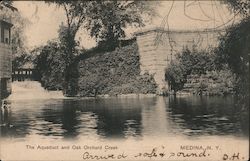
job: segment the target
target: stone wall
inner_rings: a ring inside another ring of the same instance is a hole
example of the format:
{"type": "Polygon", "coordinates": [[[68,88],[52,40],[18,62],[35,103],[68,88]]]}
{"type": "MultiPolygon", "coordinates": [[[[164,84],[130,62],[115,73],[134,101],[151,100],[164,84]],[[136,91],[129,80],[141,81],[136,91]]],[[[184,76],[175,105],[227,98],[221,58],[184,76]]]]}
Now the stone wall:
{"type": "Polygon", "coordinates": [[[178,94],[184,94],[213,95],[221,95],[232,94],[235,92],[234,89],[235,86],[234,85],[236,81],[236,77],[232,74],[230,70],[225,70],[223,71],[212,71],[205,73],[207,74],[195,75],[188,75],[187,77],[187,81],[184,85],[183,89],[180,91],[176,93],[178,94]]]}
{"type": "Polygon", "coordinates": [[[200,49],[204,49],[210,47],[214,47],[218,45],[218,39],[220,35],[224,33],[223,31],[208,30],[198,31],[183,31],[185,30],[175,31],[176,30],[169,31],[158,28],[151,29],[142,31],[135,33],[137,40],[138,48],[139,46],[140,64],[141,74],[148,72],[150,74],[154,75],[155,80],[158,85],[158,92],[162,92],[164,90],[168,90],[168,84],[165,80],[165,70],[168,66],[172,60],[174,60],[177,53],[181,52],[184,47],[188,47],[190,48],[195,45],[200,49]]]}

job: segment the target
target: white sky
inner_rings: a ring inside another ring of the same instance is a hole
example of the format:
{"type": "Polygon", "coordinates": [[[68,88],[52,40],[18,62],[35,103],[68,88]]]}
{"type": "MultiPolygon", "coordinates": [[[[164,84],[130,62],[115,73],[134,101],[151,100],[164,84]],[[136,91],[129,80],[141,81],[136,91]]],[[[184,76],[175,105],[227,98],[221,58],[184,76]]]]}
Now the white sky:
{"type": "MultiPolygon", "coordinates": [[[[228,11],[226,6],[219,3],[219,1],[199,1],[201,2],[187,1],[186,4],[186,15],[184,13],[184,1],[175,1],[172,9],[168,19],[170,29],[191,29],[195,30],[198,29],[211,28],[222,24],[232,19],[233,15],[228,11]],[[186,16],[187,15],[197,19],[201,19],[202,21],[198,20],[194,20],[191,18],[186,16]]],[[[20,13],[31,21],[31,24],[27,28],[25,32],[27,37],[27,46],[30,48],[44,44],[49,40],[57,38],[58,34],[57,33],[59,26],[62,22],[65,22],[65,16],[63,10],[53,5],[48,5],[41,1],[15,1],[13,6],[17,7],[20,13]]],[[[160,16],[152,20],[154,21],[147,25],[146,28],[156,27],[160,27],[164,18],[168,13],[171,7],[173,2],[169,1],[162,1],[158,9],[160,16]]],[[[81,39],[81,45],[87,48],[95,46],[95,40],[91,39],[86,31],[82,30],[77,37],[81,39]]],[[[132,33],[141,29],[129,28],[131,29],[127,29],[127,33],[128,37],[132,33]]],[[[164,26],[167,28],[167,25],[164,26]]]]}

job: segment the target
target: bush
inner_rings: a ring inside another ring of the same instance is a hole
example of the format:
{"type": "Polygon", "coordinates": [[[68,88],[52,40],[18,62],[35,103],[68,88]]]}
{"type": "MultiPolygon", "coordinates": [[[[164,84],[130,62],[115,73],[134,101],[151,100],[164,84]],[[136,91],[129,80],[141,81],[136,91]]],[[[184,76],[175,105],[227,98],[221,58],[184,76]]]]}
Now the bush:
{"type": "Polygon", "coordinates": [[[137,94],[141,93],[143,94],[156,93],[156,90],[157,86],[155,82],[154,83],[154,78],[150,75],[146,73],[146,74],[139,76],[138,75],[135,79],[131,79],[128,83],[125,83],[120,86],[114,86],[109,92],[110,95],[126,94],[137,93],[137,94]]]}
{"type": "Polygon", "coordinates": [[[213,53],[212,55],[212,50],[206,50],[198,51],[194,45],[191,51],[189,48],[184,48],[182,52],[177,55],[177,57],[176,61],[172,62],[171,63],[168,69],[166,69],[165,78],[169,83],[171,90],[175,90],[173,91],[176,92],[179,90],[183,89],[183,87],[187,80],[187,76],[192,74],[196,74],[200,75],[206,73],[206,71],[210,71],[215,69],[215,65],[214,63],[215,57],[213,53]]]}
{"type": "Polygon", "coordinates": [[[236,79],[232,72],[225,65],[220,67],[222,69],[218,70],[216,62],[217,59],[216,54],[213,54],[212,50],[205,51],[199,51],[194,48],[190,50],[186,48],[177,57],[176,61],[171,63],[170,67],[166,71],[165,78],[169,83],[171,88],[175,93],[178,91],[188,91],[189,93],[211,95],[222,95],[226,94],[233,93],[234,89],[235,79],[236,79]]]}

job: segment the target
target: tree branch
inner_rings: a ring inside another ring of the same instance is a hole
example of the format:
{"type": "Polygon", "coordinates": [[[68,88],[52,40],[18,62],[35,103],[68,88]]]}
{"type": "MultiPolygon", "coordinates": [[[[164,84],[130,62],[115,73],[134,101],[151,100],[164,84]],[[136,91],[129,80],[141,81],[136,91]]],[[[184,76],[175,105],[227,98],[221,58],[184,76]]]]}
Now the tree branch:
{"type": "Polygon", "coordinates": [[[67,21],[67,23],[70,30],[71,27],[71,23],[73,22],[70,22],[69,12],[65,3],[63,3],[63,6],[66,13],[67,21]]]}

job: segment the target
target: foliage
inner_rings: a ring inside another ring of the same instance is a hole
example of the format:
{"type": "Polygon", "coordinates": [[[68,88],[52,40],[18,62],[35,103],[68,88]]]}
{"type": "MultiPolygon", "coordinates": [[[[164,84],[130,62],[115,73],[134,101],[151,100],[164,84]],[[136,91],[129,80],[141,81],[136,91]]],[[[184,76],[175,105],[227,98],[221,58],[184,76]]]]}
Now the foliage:
{"type": "Polygon", "coordinates": [[[11,0],[2,0],[1,2],[5,5],[13,5],[13,1],[11,0]]]}
{"type": "Polygon", "coordinates": [[[75,64],[76,60],[74,60],[76,52],[76,48],[78,44],[75,40],[76,35],[80,28],[84,25],[90,31],[90,35],[99,39],[107,41],[110,43],[98,44],[104,46],[108,49],[112,47],[112,51],[117,44],[113,42],[116,41],[121,37],[125,36],[123,29],[127,24],[131,24],[136,23],[142,25],[142,16],[141,18],[142,11],[151,15],[152,15],[153,11],[149,12],[148,9],[151,8],[151,5],[145,5],[149,2],[133,1],[128,2],[110,1],[60,1],[50,0],[48,1],[44,1],[50,4],[52,3],[56,4],[64,9],[66,17],[66,25],[62,25],[60,28],[59,33],[60,44],[64,53],[63,58],[64,58],[66,67],[65,68],[64,75],[65,85],[64,85],[66,94],[71,95],[76,94],[76,84],[71,82],[77,82],[70,79],[75,75],[70,74],[77,69],[75,64]]]}
{"type": "Polygon", "coordinates": [[[198,51],[194,46],[191,50],[186,48],[177,56],[177,60],[175,62],[171,62],[170,67],[166,69],[165,78],[169,83],[172,90],[176,93],[176,92],[186,88],[192,88],[188,91],[192,93],[199,94],[206,93],[207,95],[224,94],[232,93],[232,90],[234,90],[235,78],[233,75],[225,65],[218,67],[218,59],[216,54],[214,54],[212,50],[204,51],[198,51]]]}
{"type": "Polygon", "coordinates": [[[124,82],[124,84],[118,85],[113,87],[108,93],[111,95],[128,94],[134,93],[141,94],[149,94],[156,93],[156,90],[157,86],[152,75],[149,75],[148,73],[144,73],[146,74],[136,76],[135,78],[131,78],[128,83],[124,82]]]}
{"type": "Polygon", "coordinates": [[[65,61],[62,57],[62,51],[57,42],[49,42],[48,44],[33,51],[33,55],[34,54],[36,53],[37,57],[35,61],[35,68],[37,71],[39,75],[39,79],[42,85],[45,89],[52,90],[61,90],[63,89],[63,85],[64,79],[63,75],[65,68],[65,61]]]}
{"type": "Polygon", "coordinates": [[[193,94],[202,95],[223,95],[232,94],[235,92],[235,88],[236,78],[234,74],[228,69],[222,69],[224,70],[207,71],[206,73],[196,77],[196,79],[194,75],[190,75],[189,77],[190,81],[185,85],[190,87],[193,89],[191,89],[193,94]]]}
{"type": "Polygon", "coordinates": [[[240,99],[238,100],[241,102],[242,108],[248,108],[249,110],[249,66],[250,44],[249,46],[250,38],[250,17],[243,19],[240,23],[229,29],[227,31],[226,36],[221,39],[218,50],[216,52],[218,56],[218,62],[225,64],[229,64],[228,65],[237,76],[238,80],[236,85],[237,87],[237,95],[238,93],[240,99]]]}
{"type": "MultiPolygon", "coordinates": [[[[27,19],[23,18],[19,12],[15,10],[13,10],[7,7],[2,7],[4,8],[0,8],[0,19],[4,19],[13,23],[14,24],[12,28],[11,36],[12,40],[12,46],[13,60],[13,64],[12,62],[13,68],[15,68],[20,67],[26,60],[28,56],[27,53],[26,41],[26,37],[24,32],[27,26],[30,22],[27,19]]],[[[3,2],[7,4],[10,5],[12,4],[12,1],[5,1],[3,2]]]]}
{"type": "Polygon", "coordinates": [[[179,61],[174,63],[172,62],[170,63],[170,67],[166,70],[165,77],[169,84],[171,89],[175,91],[173,92],[177,92],[177,91],[182,89],[186,81],[186,78],[187,74],[185,73],[185,69],[183,69],[183,65],[181,65],[179,61]]]}
{"type": "MultiPolygon", "coordinates": [[[[62,56],[64,52],[62,47],[60,46],[60,42],[49,42],[48,44],[33,51],[32,54],[37,55],[35,62],[35,68],[40,76],[39,80],[44,88],[50,90],[64,90],[65,96],[75,96],[77,91],[80,96],[94,96],[104,94],[115,95],[119,94],[140,93],[155,93],[157,87],[152,76],[145,74],[140,77],[139,58],[137,45],[134,43],[121,48],[117,48],[115,51],[103,53],[98,53],[87,58],[81,58],[78,66],[78,61],[74,62],[70,72],[70,80],[66,85],[64,74],[66,66],[65,60],[62,56]],[[68,92],[65,92],[67,88],[68,92]],[[64,86],[68,85],[68,87],[64,86]]],[[[95,54],[95,51],[91,52],[95,54]]]]}
{"type": "Polygon", "coordinates": [[[80,76],[78,81],[79,91],[79,96],[94,96],[104,94],[116,95],[117,94],[140,93],[155,93],[156,85],[152,77],[147,74],[143,76],[140,76],[140,70],[138,48],[136,44],[134,44],[119,48],[111,52],[101,53],[95,55],[91,57],[81,60],[79,64],[79,70],[80,76]]]}
{"type": "Polygon", "coordinates": [[[228,30],[225,36],[221,39],[219,47],[216,52],[218,57],[218,62],[224,63],[228,63],[231,68],[235,74],[236,73],[239,76],[245,76],[249,74],[249,60],[250,48],[249,44],[250,38],[250,29],[249,31],[250,25],[250,18],[243,20],[240,24],[239,24],[229,29],[228,30]]]}
{"type": "Polygon", "coordinates": [[[210,95],[221,94],[219,95],[231,94],[235,92],[236,77],[232,72],[230,69],[222,69],[224,70],[219,70],[213,71],[206,73],[206,76],[213,80],[214,83],[210,84],[212,83],[209,84],[207,90],[210,95]]]}
{"type": "Polygon", "coordinates": [[[83,26],[90,31],[90,35],[96,38],[97,42],[104,42],[106,46],[109,45],[112,47],[116,45],[119,38],[125,38],[125,33],[124,29],[129,25],[137,27],[145,26],[145,22],[149,21],[152,17],[157,15],[155,11],[156,6],[160,2],[138,1],[78,1],[60,1],[50,0],[44,2],[50,3],[54,3],[63,8],[66,14],[67,20],[67,27],[69,31],[72,38],[73,38],[81,26],[83,26]]]}
{"type": "Polygon", "coordinates": [[[97,42],[104,43],[110,47],[116,46],[119,38],[125,38],[125,33],[124,29],[128,26],[140,27],[144,26],[146,21],[149,21],[152,17],[157,15],[155,11],[155,8],[158,2],[141,1],[93,1],[88,9],[90,14],[87,17],[87,22],[85,26],[90,32],[91,36],[96,38],[97,42]]]}
{"type": "Polygon", "coordinates": [[[194,45],[192,49],[193,50],[191,50],[187,48],[183,49],[182,53],[177,54],[177,59],[175,62],[171,62],[168,69],[166,69],[165,77],[171,87],[171,89],[175,91],[175,92],[183,88],[183,87],[187,80],[187,76],[192,74],[196,74],[200,75],[206,73],[206,71],[210,71],[215,69],[215,63],[214,65],[215,58],[215,56],[211,51],[207,50],[209,51],[201,50],[203,51],[198,51],[194,45]]]}
{"type": "Polygon", "coordinates": [[[239,13],[244,17],[249,17],[250,15],[250,1],[248,0],[224,0],[225,3],[228,4],[229,8],[233,10],[234,12],[239,13]]]}
{"type": "Polygon", "coordinates": [[[207,72],[205,71],[210,71],[215,69],[215,63],[214,65],[215,57],[215,53],[214,55],[212,49],[202,50],[198,51],[196,47],[194,45],[193,48],[191,50],[187,48],[184,49],[182,53],[177,56],[177,60],[178,58],[183,66],[184,71],[187,75],[192,74],[204,74],[207,72]]]}
{"type": "Polygon", "coordinates": [[[77,92],[77,84],[75,80],[74,74],[71,73],[78,69],[76,68],[74,63],[75,61],[74,59],[77,53],[76,48],[79,43],[75,40],[76,35],[82,25],[86,19],[88,5],[91,1],[57,1],[51,0],[53,1],[45,1],[50,4],[54,3],[63,8],[65,12],[66,18],[66,25],[61,25],[59,31],[59,37],[61,50],[62,55],[61,55],[64,60],[65,66],[63,73],[64,83],[64,91],[65,95],[70,96],[74,96],[77,92]]]}

